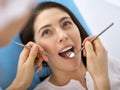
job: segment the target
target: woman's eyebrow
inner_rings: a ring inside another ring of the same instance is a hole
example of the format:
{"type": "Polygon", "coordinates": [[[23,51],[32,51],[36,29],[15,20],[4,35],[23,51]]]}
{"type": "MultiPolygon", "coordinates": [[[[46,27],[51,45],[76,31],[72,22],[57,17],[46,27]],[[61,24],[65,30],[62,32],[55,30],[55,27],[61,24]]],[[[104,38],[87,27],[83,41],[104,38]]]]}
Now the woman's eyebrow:
{"type": "Polygon", "coordinates": [[[50,24],[46,25],[45,25],[40,28],[38,32],[39,32],[43,29],[51,26],[50,24]]]}
{"type": "Polygon", "coordinates": [[[61,22],[66,19],[72,19],[69,17],[64,17],[62,18],[61,18],[59,22],[61,22]]]}
{"type": "MultiPolygon", "coordinates": [[[[51,26],[51,24],[47,24],[49,25],[45,25],[40,28],[38,32],[39,32],[43,29],[51,26]]],[[[72,19],[69,17],[64,17],[62,18],[61,18],[59,22],[61,22],[66,19],[72,19]]]]}

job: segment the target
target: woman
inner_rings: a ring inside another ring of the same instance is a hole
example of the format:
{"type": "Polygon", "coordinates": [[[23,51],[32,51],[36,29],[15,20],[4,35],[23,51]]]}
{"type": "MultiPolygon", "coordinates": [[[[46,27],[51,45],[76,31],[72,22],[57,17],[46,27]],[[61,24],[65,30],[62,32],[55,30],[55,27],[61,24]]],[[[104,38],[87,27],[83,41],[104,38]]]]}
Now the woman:
{"type": "Polygon", "coordinates": [[[109,90],[109,82],[107,66],[107,55],[105,50],[102,45],[98,39],[93,43],[94,47],[92,45],[89,41],[92,37],[90,37],[86,38],[89,35],[87,35],[85,31],[77,20],[71,12],[66,8],[56,3],[50,2],[46,2],[48,3],[43,3],[36,8],[33,13],[32,17],[22,33],[21,36],[22,39],[25,44],[29,41],[33,41],[40,45],[41,48],[47,53],[48,53],[47,58],[43,60],[49,65],[52,71],[52,74],[41,84],[36,87],[36,89],[47,90],[47,89],[51,90],[56,89],[54,90],[65,89],[76,89],[74,90],[81,89],[86,89],[90,90],[90,88],[94,89],[94,88],[99,90],[109,90]],[[72,52],[77,52],[80,48],[81,44],[85,38],[86,39],[83,44],[85,47],[84,53],[87,58],[87,69],[86,66],[86,59],[82,54],[82,52],[81,52],[73,58],[66,57],[68,56],[66,55],[72,52]],[[95,84],[90,86],[86,83],[92,83],[86,80],[89,79],[89,75],[91,75],[95,84]],[[71,86],[71,82],[72,83],[75,82],[75,84],[80,84],[76,86],[78,87],[71,86]],[[99,47],[99,53],[98,50],[97,50],[99,47]],[[94,52],[93,47],[95,50],[94,52]],[[91,60],[92,57],[92,62],[91,60]]]}

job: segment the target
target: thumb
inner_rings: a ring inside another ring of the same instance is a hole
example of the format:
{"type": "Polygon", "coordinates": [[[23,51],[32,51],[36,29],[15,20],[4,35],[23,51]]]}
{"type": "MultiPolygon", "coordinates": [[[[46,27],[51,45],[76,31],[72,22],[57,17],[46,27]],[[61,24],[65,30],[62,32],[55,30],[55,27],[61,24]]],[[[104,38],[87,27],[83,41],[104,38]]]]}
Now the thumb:
{"type": "Polygon", "coordinates": [[[37,45],[34,45],[31,49],[27,62],[27,63],[35,65],[34,64],[35,58],[37,57],[39,49],[37,45]]]}
{"type": "Polygon", "coordinates": [[[85,46],[86,54],[87,58],[91,58],[91,56],[95,54],[94,51],[92,44],[91,45],[90,41],[86,41],[85,46]]]}

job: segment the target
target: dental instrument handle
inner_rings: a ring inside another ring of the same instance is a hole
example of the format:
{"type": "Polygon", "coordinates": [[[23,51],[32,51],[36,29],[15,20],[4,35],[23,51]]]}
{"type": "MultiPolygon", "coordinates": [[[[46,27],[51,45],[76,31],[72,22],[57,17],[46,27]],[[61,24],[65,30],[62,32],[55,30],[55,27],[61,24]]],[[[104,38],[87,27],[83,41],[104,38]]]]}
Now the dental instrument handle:
{"type": "MultiPolygon", "coordinates": [[[[12,42],[15,44],[19,46],[25,47],[26,48],[30,50],[32,48],[29,46],[27,46],[21,43],[17,42],[12,42]]],[[[39,52],[38,53],[38,54],[42,54],[49,55],[46,53],[41,51],[39,52]]]]}
{"type": "MultiPolygon", "coordinates": [[[[94,38],[89,41],[92,42],[95,40],[106,31],[113,25],[115,24],[113,23],[111,24],[101,32],[95,37],[94,38]]],[[[82,46],[84,47],[80,47],[82,48],[76,52],[75,55],[80,51],[81,51],[86,47],[82,46]]]]}

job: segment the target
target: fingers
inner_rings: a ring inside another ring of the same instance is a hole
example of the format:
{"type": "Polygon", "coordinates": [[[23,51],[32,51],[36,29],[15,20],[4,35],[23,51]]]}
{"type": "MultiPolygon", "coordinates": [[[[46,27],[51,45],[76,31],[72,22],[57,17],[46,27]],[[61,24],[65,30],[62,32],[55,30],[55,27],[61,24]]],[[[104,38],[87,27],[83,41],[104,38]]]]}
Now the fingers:
{"type": "Polygon", "coordinates": [[[92,59],[95,55],[95,53],[92,45],[90,41],[86,41],[85,46],[86,53],[87,59],[88,57],[91,61],[92,59]]]}
{"type": "MultiPolygon", "coordinates": [[[[90,42],[92,45],[94,51],[96,55],[102,53],[106,52],[105,51],[105,49],[102,44],[99,38],[98,38],[92,42],[90,42]]],[[[86,42],[91,40],[97,36],[91,36],[89,37],[88,37],[83,41],[82,46],[85,46],[86,42]]],[[[85,57],[86,55],[86,50],[83,50],[83,53],[85,57]]]]}
{"type": "MultiPolygon", "coordinates": [[[[23,65],[29,56],[30,50],[26,48],[24,48],[20,54],[19,60],[18,67],[21,65],[23,65]]],[[[29,42],[26,46],[29,46],[30,47],[29,43],[30,44],[29,42]]]]}
{"type": "Polygon", "coordinates": [[[95,37],[96,36],[90,36],[86,38],[85,38],[84,42],[83,40],[82,46],[84,46],[86,42],[86,41],[90,41],[91,39],[95,37]]]}
{"type": "Polygon", "coordinates": [[[41,55],[36,59],[34,64],[37,66],[35,70],[37,72],[38,72],[42,69],[42,65],[43,59],[41,55]]]}
{"type": "Polygon", "coordinates": [[[32,42],[30,42],[25,46],[28,46],[32,48],[30,49],[24,48],[20,55],[19,66],[23,65],[25,63],[28,65],[32,66],[37,65],[37,71],[41,70],[42,66],[42,61],[44,60],[48,60],[47,56],[43,54],[37,54],[41,51],[42,52],[44,52],[43,48],[42,48],[38,45],[32,42]],[[36,61],[36,56],[38,58],[36,61]]]}
{"type": "MultiPolygon", "coordinates": [[[[92,40],[90,39],[94,38],[94,36],[90,36],[86,38],[85,39],[82,44],[82,46],[85,46],[86,42],[92,40]]],[[[85,48],[84,50],[83,48],[83,55],[86,56],[86,52],[87,53],[85,48]]],[[[91,43],[90,41],[89,44],[91,43]]],[[[87,43],[87,45],[88,45],[88,44],[87,43]]]]}
{"type": "Polygon", "coordinates": [[[35,72],[39,72],[42,68],[42,63],[38,66],[37,67],[36,69],[35,72]]]}
{"type": "Polygon", "coordinates": [[[107,55],[106,51],[103,46],[99,38],[98,38],[91,43],[90,40],[94,38],[94,36],[90,37],[89,37],[84,40],[83,44],[85,47],[84,51],[86,56],[87,68],[88,72],[90,73],[93,78],[94,81],[95,79],[95,83],[98,79],[98,77],[104,78],[108,76],[108,68],[107,64],[108,66],[107,61],[107,55]]]}
{"type": "Polygon", "coordinates": [[[99,38],[98,38],[93,42],[95,53],[96,51],[96,55],[100,54],[104,54],[106,51],[101,42],[99,38]]]}
{"type": "Polygon", "coordinates": [[[34,67],[34,62],[37,56],[39,49],[37,45],[33,45],[33,47],[31,48],[29,56],[27,61],[25,62],[29,62],[28,63],[33,65],[34,67]]]}

